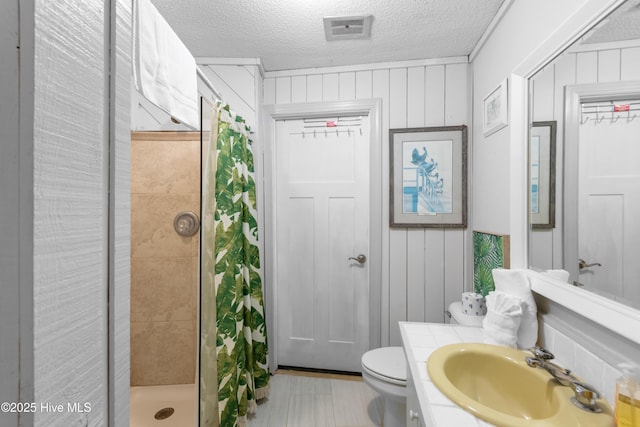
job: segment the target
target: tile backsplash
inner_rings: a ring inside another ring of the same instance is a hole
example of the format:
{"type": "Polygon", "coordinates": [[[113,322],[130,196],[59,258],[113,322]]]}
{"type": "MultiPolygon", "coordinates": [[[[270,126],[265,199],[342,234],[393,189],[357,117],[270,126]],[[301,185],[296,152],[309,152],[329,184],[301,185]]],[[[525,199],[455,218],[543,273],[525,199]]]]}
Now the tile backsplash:
{"type": "Polygon", "coordinates": [[[615,386],[617,378],[622,374],[616,367],[609,364],[604,360],[594,354],[565,334],[559,331],[549,324],[545,323],[543,326],[542,337],[542,345],[555,355],[554,363],[571,370],[576,375],[595,388],[609,403],[613,409],[615,400],[615,386]]]}

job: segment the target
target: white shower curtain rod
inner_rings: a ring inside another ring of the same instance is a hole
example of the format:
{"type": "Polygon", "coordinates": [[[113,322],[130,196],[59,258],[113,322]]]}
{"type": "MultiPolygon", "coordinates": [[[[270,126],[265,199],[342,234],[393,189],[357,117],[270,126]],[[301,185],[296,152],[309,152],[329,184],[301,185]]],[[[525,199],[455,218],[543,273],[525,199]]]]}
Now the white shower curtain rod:
{"type": "Polygon", "coordinates": [[[223,101],[221,94],[218,91],[213,85],[208,78],[201,69],[200,66],[196,66],[197,75],[203,82],[212,92],[215,98],[220,101],[223,101]]]}

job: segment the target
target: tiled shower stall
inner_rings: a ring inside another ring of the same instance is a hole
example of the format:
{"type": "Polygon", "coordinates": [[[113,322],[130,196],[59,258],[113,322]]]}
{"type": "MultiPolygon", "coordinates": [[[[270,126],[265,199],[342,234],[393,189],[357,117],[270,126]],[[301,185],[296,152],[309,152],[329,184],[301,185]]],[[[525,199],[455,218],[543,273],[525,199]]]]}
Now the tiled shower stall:
{"type": "Polygon", "coordinates": [[[167,407],[177,411],[170,419],[177,421],[179,415],[193,418],[195,411],[195,384],[197,355],[198,275],[199,233],[183,238],[174,229],[174,219],[180,212],[191,211],[200,216],[200,132],[133,132],[131,146],[131,347],[132,425],[145,426],[155,422],[154,415],[167,407]],[[179,385],[191,385],[183,387],[190,398],[175,402],[158,399],[157,395],[164,388],[151,386],[164,386],[168,390],[179,385]],[[134,422],[139,407],[143,407],[143,423],[134,422]]]}

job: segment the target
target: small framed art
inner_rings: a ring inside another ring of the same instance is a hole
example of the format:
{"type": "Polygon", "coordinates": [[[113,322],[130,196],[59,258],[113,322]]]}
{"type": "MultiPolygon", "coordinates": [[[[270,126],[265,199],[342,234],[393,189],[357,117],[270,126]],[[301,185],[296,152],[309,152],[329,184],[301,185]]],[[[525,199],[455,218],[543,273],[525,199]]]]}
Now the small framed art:
{"type": "Polygon", "coordinates": [[[490,135],[507,126],[508,124],[508,100],[507,96],[508,92],[508,80],[504,79],[484,100],[483,105],[483,135],[486,136],[490,135]]]}

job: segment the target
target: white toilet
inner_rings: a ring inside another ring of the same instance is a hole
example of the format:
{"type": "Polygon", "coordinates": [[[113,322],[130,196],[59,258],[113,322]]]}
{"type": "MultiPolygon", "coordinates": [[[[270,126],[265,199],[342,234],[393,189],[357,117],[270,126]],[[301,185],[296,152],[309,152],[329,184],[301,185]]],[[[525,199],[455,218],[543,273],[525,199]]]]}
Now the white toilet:
{"type": "Polygon", "coordinates": [[[405,353],[402,347],[384,347],[371,350],[365,353],[361,358],[362,374],[364,381],[384,398],[384,404],[383,425],[391,427],[406,425],[406,381],[407,377],[405,353]]]}
{"type": "MultiPolygon", "coordinates": [[[[384,404],[383,425],[387,427],[406,426],[406,384],[407,376],[405,355],[402,347],[383,347],[368,351],[361,357],[362,375],[364,381],[384,398],[384,404]]],[[[485,316],[466,315],[462,312],[462,303],[458,301],[451,304],[448,311],[450,323],[466,326],[477,326],[482,327],[482,322],[485,316]]]]}

